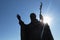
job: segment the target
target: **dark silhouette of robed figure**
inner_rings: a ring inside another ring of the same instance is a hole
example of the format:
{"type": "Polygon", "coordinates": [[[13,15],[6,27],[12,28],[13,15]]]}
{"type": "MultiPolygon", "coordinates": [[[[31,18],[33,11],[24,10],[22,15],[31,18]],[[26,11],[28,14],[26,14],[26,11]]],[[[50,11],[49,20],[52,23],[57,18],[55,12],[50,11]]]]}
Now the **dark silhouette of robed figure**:
{"type": "Polygon", "coordinates": [[[18,13],[17,16],[18,21],[19,19],[19,24],[21,27],[21,40],[54,40],[51,32],[49,27],[48,23],[44,24],[43,21],[43,17],[41,13],[42,11],[41,12],[42,7],[42,3],[41,2],[40,9],[40,21],[37,20],[36,17],[35,13],[31,13],[30,16],[31,22],[28,24],[26,24],[22,21],[20,16],[19,15],[18,13]]]}
{"type": "Polygon", "coordinates": [[[52,35],[48,24],[44,24],[36,19],[36,15],[33,13],[32,12],[30,16],[31,22],[30,24],[24,24],[24,22],[22,21],[20,16],[18,14],[17,17],[19,21],[19,25],[21,26],[21,40],[54,40],[52,35]]]}

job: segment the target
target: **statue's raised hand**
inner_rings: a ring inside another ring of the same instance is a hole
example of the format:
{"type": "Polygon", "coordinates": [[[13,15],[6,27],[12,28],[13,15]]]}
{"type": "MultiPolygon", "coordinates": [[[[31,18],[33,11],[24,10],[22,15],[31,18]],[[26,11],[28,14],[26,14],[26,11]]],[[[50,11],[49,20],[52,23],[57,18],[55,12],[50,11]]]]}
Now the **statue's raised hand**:
{"type": "Polygon", "coordinates": [[[21,18],[19,14],[17,14],[17,19],[20,20],[21,20],[21,18]]]}

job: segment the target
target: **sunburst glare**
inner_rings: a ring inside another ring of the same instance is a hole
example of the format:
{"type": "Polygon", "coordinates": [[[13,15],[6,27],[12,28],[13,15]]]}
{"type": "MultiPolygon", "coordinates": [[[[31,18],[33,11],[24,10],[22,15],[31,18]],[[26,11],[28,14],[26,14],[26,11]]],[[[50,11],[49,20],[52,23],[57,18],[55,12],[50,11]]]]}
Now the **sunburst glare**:
{"type": "Polygon", "coordinates": [[[43,22],[46,23],[51,24],[52,18],[49,16],[43,16],[43,20],[44,18],[43,22]]]}

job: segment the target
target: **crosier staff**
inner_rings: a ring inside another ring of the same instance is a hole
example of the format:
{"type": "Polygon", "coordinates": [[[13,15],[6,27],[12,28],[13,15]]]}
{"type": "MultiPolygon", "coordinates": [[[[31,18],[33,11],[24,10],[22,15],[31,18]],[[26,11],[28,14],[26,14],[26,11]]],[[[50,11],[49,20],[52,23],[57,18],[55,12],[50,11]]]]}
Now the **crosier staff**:
{"type": "Polygon", "coordinates": [[[43,31],[44,33],[44,28],[43,17],[41,13],[42,13],[42,3],[41,1],[40,10],[40,16],[39,14],[41,25],[43,25],[43,28],[41,34],[41,38],[42,40],[43,31]]]}
{"type": "Polygon", "coordinates": [[[40,9],[40,13],[39,17],[41,22],[43,22],[43,17],[41,13],[42,13],[42,3],[41,1],[40,9]]]}

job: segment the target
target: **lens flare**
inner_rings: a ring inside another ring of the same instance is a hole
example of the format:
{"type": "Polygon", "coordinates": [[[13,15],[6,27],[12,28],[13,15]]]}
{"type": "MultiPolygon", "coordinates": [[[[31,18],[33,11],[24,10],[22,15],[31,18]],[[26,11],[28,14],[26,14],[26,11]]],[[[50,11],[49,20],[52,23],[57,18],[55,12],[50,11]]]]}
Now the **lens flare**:
{"type": "Polygon", "coordinates": [[[51,19],[52,21],[51,17],[47,16],[44,16],[43,19],[44,19],[43,22],[46,23],[51,24],[51,19]]]}

